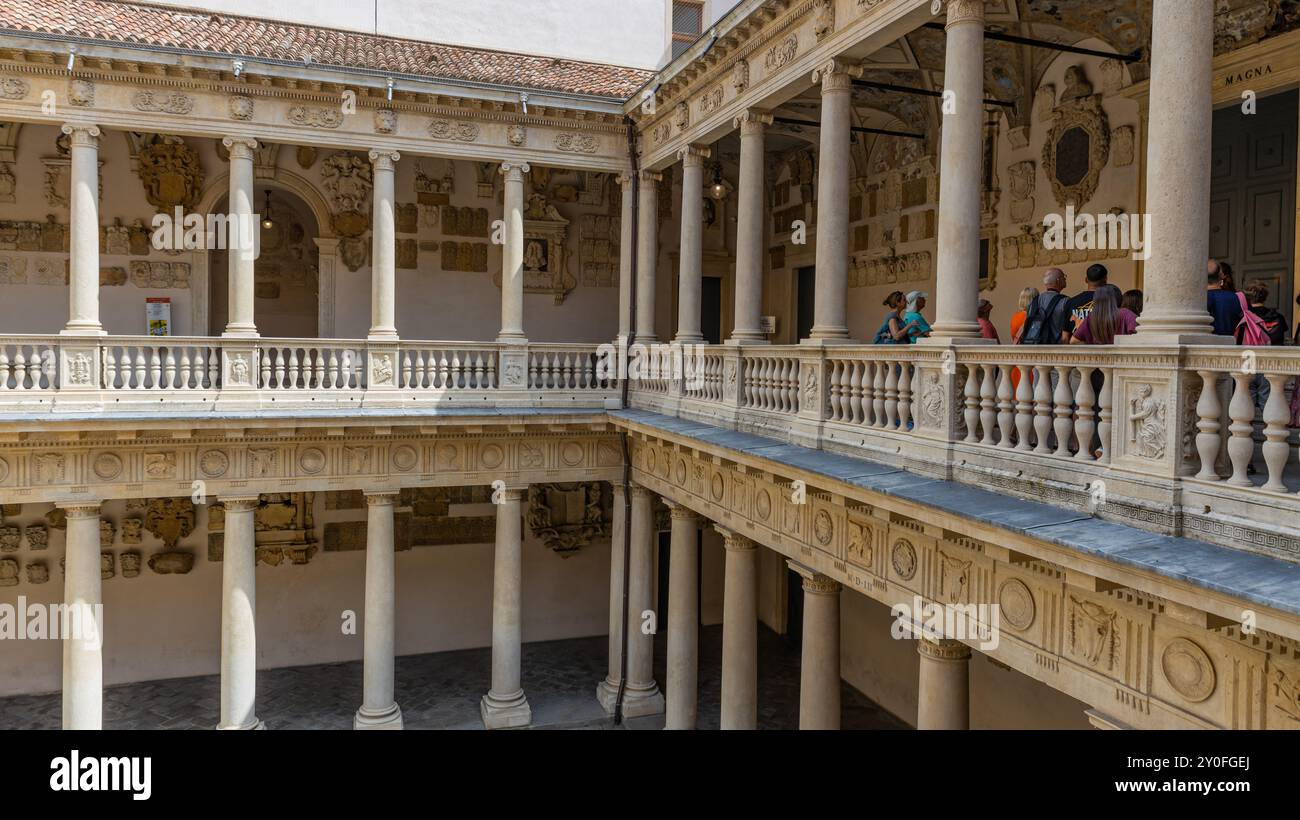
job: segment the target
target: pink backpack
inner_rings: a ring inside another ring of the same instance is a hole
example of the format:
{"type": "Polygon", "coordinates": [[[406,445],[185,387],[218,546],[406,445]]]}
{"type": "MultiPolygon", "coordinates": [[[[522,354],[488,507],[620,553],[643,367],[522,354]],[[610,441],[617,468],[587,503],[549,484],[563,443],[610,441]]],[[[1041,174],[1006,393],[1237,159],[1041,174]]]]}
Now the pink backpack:
{"type": "Polygon", "coordinates": [[[1265,329],[1263,320],[1256,314],[1251,311],[1244,294],[1239,291],[1237,295],[1243,312],[1243,316],[1236,329],[1236,336],[1238,344],[1248,346],[1270,346],[1271,341],[1265,329]]]}

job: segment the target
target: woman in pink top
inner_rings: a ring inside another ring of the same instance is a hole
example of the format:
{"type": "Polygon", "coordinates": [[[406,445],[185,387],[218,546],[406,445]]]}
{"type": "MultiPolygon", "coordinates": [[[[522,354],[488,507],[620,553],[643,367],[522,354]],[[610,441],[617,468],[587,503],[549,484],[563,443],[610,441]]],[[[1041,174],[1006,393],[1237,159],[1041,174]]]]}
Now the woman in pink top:
{"type": "Polygon", "coordinates": [[[1097,289],[1094,298],[1093,310],[1076,329],[1071,339],[1071,344],[1111,345],[1117,336],[1135,334],[1137,327],[1137,316],[1131,311],[1120,306],[1122,295],[1118,287],[1107,285],[1097,289]]]}

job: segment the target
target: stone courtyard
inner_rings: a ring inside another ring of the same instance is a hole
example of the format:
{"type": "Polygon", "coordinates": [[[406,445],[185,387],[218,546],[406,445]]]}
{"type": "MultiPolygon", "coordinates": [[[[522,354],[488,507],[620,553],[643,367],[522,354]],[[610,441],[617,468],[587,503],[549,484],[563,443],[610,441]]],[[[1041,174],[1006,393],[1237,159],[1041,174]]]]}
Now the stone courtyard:
{"type": "MultiPolygon", "coordinates": [[[[523,683],[533,710],[533,727],[539,729],[662,729],[663,715],[627,720],[621,728],[603,713],[591,691],[606,670],[606,637],[601,636],[523,645],[523,683]]],[[[490,676],[491,649],[483,648],[397,658],[396,693],[407,729],[484,729],[479,709],[484,683],[490,676]]],[[[269,729],[320,729],[351,730],[362,687],[362,663],[357,661],[259,671],[258,714],[269,729]]],[[[218,723],[220,677],[213,675],[106,687],[104,701],[104,729],[210,729],[218,723]]],[[[799,645],[762,626],[759,632],[758,729],[798,729],[799,679],[799,645]]],[[[701,629],[699,729],[719,729],[721,625],[701,629]]],[[[0,729],[60,729],[60,694],[0,698],[0,729]]],[[[842,684],[843,729],[904,729],[908,727],[848,685],[842,684]]],[[[665,641],[662,635],[656,641],[655,669],[657,680],[665,679],[665,641]]]]}

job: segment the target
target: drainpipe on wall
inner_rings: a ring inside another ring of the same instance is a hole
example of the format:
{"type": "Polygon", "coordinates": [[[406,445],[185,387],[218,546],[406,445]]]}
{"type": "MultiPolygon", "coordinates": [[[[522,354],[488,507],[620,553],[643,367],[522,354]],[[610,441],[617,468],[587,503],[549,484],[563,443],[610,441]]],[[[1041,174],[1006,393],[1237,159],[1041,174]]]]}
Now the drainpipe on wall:
{"type": "MultiPolygon", "coordinates": [[[[627,432],[623,431],[620,436],[623,463],[624,505],[622,603],[620,650],[620,675],[614,711],[615,726],[621,724],[628,666],[628,615],[630,588],[631,518],[631,479],[630,450],[627,432]]],[[[631,117],[625,116],[629,159],[632,173],[632,209],[631,228],[632,268],[629,277],[628,333],[624,351],[619,351],[620,361],[635,341],[636,330],[635,326],[637,293],[637,253],[639,218],[639,165],[636,150],[636,126],[631,117]]],[[[621,409],[627,409],[629,405],[630,380],[624,371],[621,386],[621,409]]]]}

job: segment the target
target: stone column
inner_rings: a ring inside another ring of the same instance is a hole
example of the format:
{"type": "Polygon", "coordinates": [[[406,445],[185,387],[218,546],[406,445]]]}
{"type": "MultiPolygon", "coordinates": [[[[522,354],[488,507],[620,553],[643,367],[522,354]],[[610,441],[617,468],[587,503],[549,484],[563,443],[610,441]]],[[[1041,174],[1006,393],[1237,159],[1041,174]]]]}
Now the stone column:
{"type": "Polygon", "coordinates": [[[521,659],[522,637],[521,620],[522,576],[522,502],[527,490],[521,486],[496,490],[496,537],[494,562],[491,690],[481,701],[481,716],[488,729],[526,727],[531,721],[531,710],[523,691],[521,680],[521,659]]]}
{"type": "Polygon", "coordinates": [[[100,129],[95,125],[64,124],[61,131],[70,136],[70,234],[69,317],[63,333],[71,335],[100,335],[104,333],[99,314],[99,173],[98,150],[100,129]]]}
{"type": "Polygon", "coordinates": [[[631,292],[637,251],[632,240],[635,214],[634,176],[630,173],[622,173],[618,178],[621,194],[620,253],[619,302],[619,325],[618,338],[620,342],[626,342],[632,331],[633,321],[631,314],[631,292]]]}
{"type": "Polygon", "coordinates": [[[735,327],[729,341],[738,344],[766,343],[767,339],[760,329],[765,247],[764,232],[766,216],[764,178],[765,152],[765,129],[774,122],[771,114],[750,110],[735,118],[734,125],[740,129],[740,172],[737,199],[737,227],[735,293],[735,327]]]}
{"type": "Polygon", "coordinates": [[[920,656],[917,729],[962,730],[969,728],[969,693],[968,672],[970,648],[958,641],[924,638],[917,640],[917,651],[920,656]]]}
{"type": "Polygon", "coordinates": [[[373,170],[372,244],[371,269],[372,278],[371,305],[372,324],[368,336],[372,340],[395,341],[399,338],[395,325],[395,280],[396,258],[395,195],[395,166],[400,157],[399,152],[372,150],[369,155],[373,170]]]}
{"type": "Polygon", "coordinates": [[[721,700],[721,729],[755,729],[757,724],[757,551],[753,541],[730,530],[714,525],[723,536],[726,552],[725,565],[721,700]]]}
{"type": "Polygon", "coordinates": [[[685,344],[700,343],[704,340],[701,329],[702,254],[703,246],[703,182],[704,160],[710,156],[709,148],[690,146],[678,152],[683,165],[679,280],[678,327],[675,341],[685,344]]]}
{"type": "Polygon", "coordinates": [[[1206,265],[1209,249],[1210,171],[1213,115],[1212,104],[1214,4],[1208,0],[1153,0],[1149,124],[1148,128],[1146,208],[1151,217],[1150,236],[1145,236],[1147,255],[1144,271],[1146,300],[1135,337],[1120,337],[1129,344],[1232,344],[1232,337],[1215,337],[1206,307],[1206,265]]]}
{"type": "Polygon", "coordinates": [[[394,697],[395,647],[395,579],[394,509],[397,499],[396,492],[366,493],[368,512],[366,554],[364,630],[364,689],[363,704],[354,717],[354,729],[402,729],[403,723],[401,711],[394,697]]]}
{"type": "Polygon", "coordinates": [[[675,503],[667,502],[671,509],[671,543],[670,552],[666,698],[666,729],[696,729],[698,707],[698,632],[699,618],[698,595],[698,538],[699,518],[692,510],[675,503]]]}
{"type": "Polygon", "coordinates": [[[936,318],[933,328],[933,337],[981,338],[978,313],[983,149],[984,0],[950,0],[947,7],[943,113],[940,154],[940,188],[937,235],[936,318]]]}
{"type": "Polygon", "coordinates": [[[228,322],[222,336],[252,337],[258,335],[254,315],[255,265],[255,237],[261,226],[254,218],[254,155],[258,142],[252,138],[227,137],[222,140],[229,153],[229,196],[227,205],[232,224],[238,225],[239,241],[228,253],[228,322]],[[247,232],[253,232],[252,236],[243,236],[247,232]]]}
{"type": "Polygon", "coordinates": [[[73,619],[63,640],[62,725],[64,729],[102,729],[102,641],[103,635],[100,530],[100,505],[91,503],[60,505],[66,514],[65,581],[64,602],[67,608],[65,617],[73,619]]]}
{"type": "Polygon", "coordinates": [[[841,712],[840,639],[840,584],[829,577],[799,568],[804,596],[801,666],[800,711],[799,729],[832,730],[840,728],[841,712]]]}
{"type": "Polygon", "coordinates": [[[639,181],[639,210],[637,254],[636,321],[635,333],[638,342],[649,343],[656,340],[655,327],[656,303],[655,296],[658,250],[658,187],[663,175],[642,170],[639,181]]]}
{"type": "Polygon", "coordinates": [[[524,287],[524,177],[531,169],[527,163],[504,162],[500,168],[504,178],[504,211],[505,231],[504,236],[501,305],[501,328],[497,341],[504,343],[523,343],[527,341],[523,327],[524,287]]]}
{"type": "Polygon", "coordinates": [[[655,537],[653,517],[653,492],[635,483],[631,488],[632,496],[631,548],[629,567],[628,646],[627,679],[624,692],[623,713],[627,718],[662,713],[665,707],[664,699],[653,676],[654,632],[644,632],[645,613],[654,613],[655,603],[653,597],[655,537]]]}
{"type": "Polygon", "coordinates": [[[851,145],[852,79],[861,75],[861,69],[836,58],[813,73],[813,83],[820,82],[822,99],[818,177],[818,216],[816,230],[816,268],[814,322],[809,341],[834,343],[849,339],[846,317],[849,243],[849,181],[851,174],[851,145]]]}
{"type": "Polygon", "coordinates": [[[237,498],[222,498],[225,514],[224,544],[222,561],[223,587],[221,665],[221,704],[219,729],[258,729],[263,728],[255,713],[256,672],[255,513],[259,504],[258,496],[237,498]]]}
{"type": "Polygon", "coordinates": [[[607,677],[596,686],[597,698],[607,714],[613,715],[622,673],[622,627],[624,623],[623,610],[623,583],[625,559],[625,530],[626,512],[625,505],[626,489],[623,484],[615,482],[611,484],[613,492],[613,508],[611,534],[609,605],[608,666],[607,677]]]}

